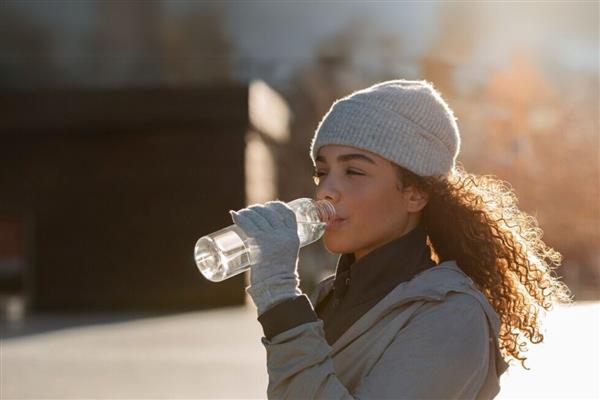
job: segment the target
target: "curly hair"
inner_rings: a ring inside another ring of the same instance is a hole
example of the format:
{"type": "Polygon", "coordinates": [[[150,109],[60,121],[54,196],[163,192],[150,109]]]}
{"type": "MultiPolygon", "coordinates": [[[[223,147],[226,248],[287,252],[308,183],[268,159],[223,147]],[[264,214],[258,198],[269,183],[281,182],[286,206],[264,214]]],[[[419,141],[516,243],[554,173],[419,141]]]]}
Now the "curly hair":
{"type": "Polygon", "coordinates": [[[535,218],[518,209],[518,199],[509,184],[490,175],[478,175],[467,173],[460,163],[448,177],[441,179],[433,177],[421,177],[404,168],[392,163],[397,169],[399,182],[404,187],[413,186],[428,195],[428,202],[421,214],[420,223],[427,233],[429,246],[435,261],[455,260],[462,270],[472,278],[476,286],[486,297],[497,313],[501,324],[499,338],[501,353],[505,359],[512,357],[520,361],[525,370],[527,345],[525,341],[519,342],[523,335],[533,344],[541,343],[545,337],[540,331],[539,311],[552,309],[554,303],[572,303],[572,297],[569,288],[553,272],[562,262],[562,255],[542,242],[543,233],[535,218]]]}

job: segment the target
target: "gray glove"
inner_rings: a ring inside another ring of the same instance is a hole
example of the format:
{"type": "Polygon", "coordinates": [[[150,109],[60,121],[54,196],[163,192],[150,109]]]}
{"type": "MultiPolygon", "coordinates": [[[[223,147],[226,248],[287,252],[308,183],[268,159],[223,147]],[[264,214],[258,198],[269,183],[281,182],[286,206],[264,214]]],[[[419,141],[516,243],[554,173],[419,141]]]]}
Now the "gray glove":
{"type": "Polygon", "coordinates": [[[297,266],[300,242],[297,232],[297,223],[295,214],[287,204],[280,201],[270,201],[264,205],[258,204],[236,211],[230,210],[233,221],[248,236],[253,255],[256,255],[255,263],[250,267],[251,285],[245,289],[256,305],[259,316],[278,303],[303,294],[299,289],[299,277],[297,273],[297,266]]]}

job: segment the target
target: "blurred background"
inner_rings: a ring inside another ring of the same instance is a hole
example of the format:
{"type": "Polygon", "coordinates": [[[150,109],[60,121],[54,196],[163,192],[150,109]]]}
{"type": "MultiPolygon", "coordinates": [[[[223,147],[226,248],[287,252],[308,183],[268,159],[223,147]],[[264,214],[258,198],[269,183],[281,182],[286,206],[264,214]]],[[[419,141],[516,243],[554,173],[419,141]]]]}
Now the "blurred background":
{"type": "MultiPolygon", "coordinates": [[[[276,199],[286,201],[314,195],[309,145],[316,126],[335,99],[382,80],[402,78],[431,80],[454,110],[462,135],[460,161],[469,172],[494,175],[512,184],[522,208],[538,220],[546,242],[565,256],[558,271],[583,309],[563,311],[568,320],[554,319],[556,325],[584,333],[587,359],[574,377],[561,376],[548,392],[563,398],[600,396],[598,331],[600,288],[600,49],[599,5],[597,1],[474,2],[456,1],[419,2],[251,1],[3,0],[0,4],[0,187],[0,306],[2,334],[1,398],[136,398],[145,397],[264,398],[266,376],[260,328],[245,293],[247,273],[217,284],[205,280],[194,265],[193,247],[197,238],[232,224],[227,210],[276,199]],[[231,376],[242,376],[240,385],[231,385],[231,376]]],[[[302,249],[299,265],[302,289],[308,294],[320,280],[334,272],[338,256],[328,252],[319,241],[302,249]]],[[[526,397],[529,377],[520,388],[504,392],[526,397]]],[[[550,337],[554,352],[565,344],[550,337]]]]}

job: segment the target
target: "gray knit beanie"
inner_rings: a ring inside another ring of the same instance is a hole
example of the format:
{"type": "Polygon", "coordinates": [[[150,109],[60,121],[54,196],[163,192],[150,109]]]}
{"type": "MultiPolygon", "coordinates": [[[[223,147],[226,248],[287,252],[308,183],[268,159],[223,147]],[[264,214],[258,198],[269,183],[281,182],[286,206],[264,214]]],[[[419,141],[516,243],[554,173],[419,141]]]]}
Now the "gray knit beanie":
{"type": "Polygon", "coordinates": [[[447,177],[453,170],[460,147],[459,131],[453,112],[430,82],[423,80],[392,80],[378,83],[365,89],[359,90],[343,98],[336,100],[318,125],[310,147],[310,155],[314,165],[319,148],[329,144],[345,145],[352,146],[375,153],[421,176],[447,177]]]}

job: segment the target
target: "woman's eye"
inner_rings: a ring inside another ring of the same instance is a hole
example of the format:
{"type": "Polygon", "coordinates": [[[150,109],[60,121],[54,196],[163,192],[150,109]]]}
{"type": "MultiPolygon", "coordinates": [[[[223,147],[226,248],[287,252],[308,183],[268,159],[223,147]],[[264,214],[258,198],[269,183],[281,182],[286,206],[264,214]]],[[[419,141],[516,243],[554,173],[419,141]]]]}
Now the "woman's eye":
{"type": "MultiPolygon", "coordinates": [[[[326,173],[319,171],[315,171],[313,174],[313,179],[318,186],[320,179],[321,175],[322,176],[326,174],[326,173]]],[[[350,170],[348,170],[346,171],[348,175],[365,175],[356,171],[350,170]]]]}
{"type": "Polygon", "coordinates": [[[320,182],[320,179],[321,173],[317,171],[316,170],[313,174],[313,180],[315,184],[316,185],[318,186],[320,182]]]}

